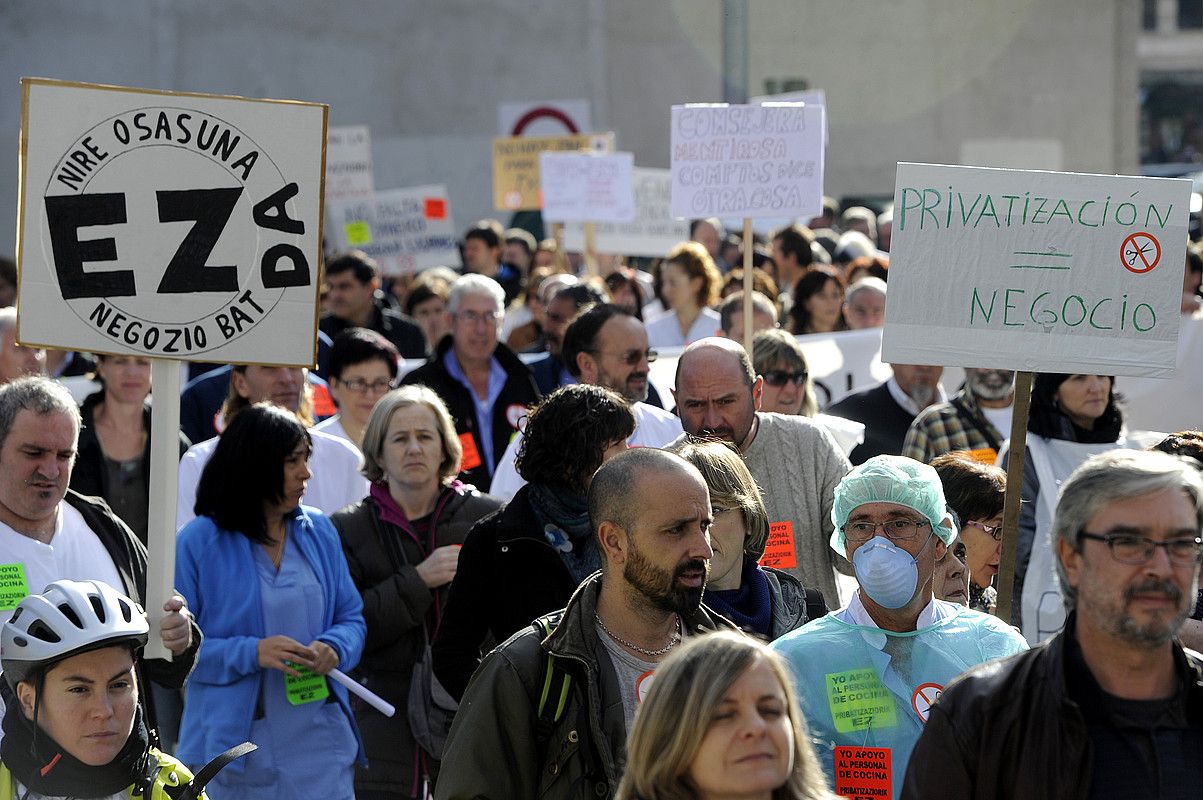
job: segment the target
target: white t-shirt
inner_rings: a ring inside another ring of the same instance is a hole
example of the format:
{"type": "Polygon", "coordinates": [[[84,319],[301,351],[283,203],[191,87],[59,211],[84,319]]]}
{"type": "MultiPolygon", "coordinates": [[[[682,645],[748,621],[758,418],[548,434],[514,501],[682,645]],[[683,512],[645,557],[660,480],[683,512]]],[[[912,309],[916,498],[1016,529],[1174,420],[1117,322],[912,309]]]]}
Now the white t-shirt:
{"type": "Polygon", "coordinates": [[[325,420],[313,426],[312,430],[317,431],[344,439],[354,445],[354,442],[341,424],[341,415],[336,415],[325,420]]]}
{"type": "MultiPolygon", "coordinates": [[[[309,464],[312,475],[301,501],[305,505],[315,507],[326,514],[331,514],[350,504],[358,502],[368,495],[369,483],[360,472],[362,457],[355,445],[348,440],[314,429],[309,429],[313,450],[309,464]]],[[[180,461],[177,509],[177,530],[195,518],[194,507],[200,478],[219,441],[218,436],[190,447],[180,461]]]]}
{"type": "Polygon", "coordinates": [[[17,576],[23,577],[27,593],[41,593],[49,583],[59,579],[103,581],[123,594],[127,593],[116,566],[97,534],[90,529],[80,513],[65,502],[60,502],[55,531],[50,543],[46,544],[18,532],[4,523],[0,523],[0,566],[4,579],[4,607],[0,609],[0,625],[8,621],[18,600],[15,592],[17,576]]]}
{"type": "Polygon", "coordinates": [[[987,420],[993,425],[1000,435],[1001,438],[1004,442],[1010,438],[1013,413],[1013,405],[1009,405],[1004,408],[986,408],[979,405],[979,409],[987,420]]]}
{"type": "MultiPolygon", "coordinates": [[[[648,447],[661,448],[677,439],[683,432],[680,420],[677,416],[647,403],[637,402],[631,405],[636,424],[635,430],[627,441],[629,447],[648,447]]],[[[526,482],[516,471],[515,460],[522,437],[521,433],[515,433],[495,469],[489,493],[508,503],[526,482]]]]}

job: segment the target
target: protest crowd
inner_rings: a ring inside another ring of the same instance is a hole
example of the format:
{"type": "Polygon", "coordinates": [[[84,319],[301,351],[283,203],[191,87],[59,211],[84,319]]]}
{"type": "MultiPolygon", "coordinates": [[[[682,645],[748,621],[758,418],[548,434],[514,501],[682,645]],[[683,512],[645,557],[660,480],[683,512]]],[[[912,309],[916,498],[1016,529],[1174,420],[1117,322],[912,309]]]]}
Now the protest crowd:
{"type": "MultiPolygon", "coordinates": [[[[180,430],[165,443],[179,460],[174,593],[164,600],[148,591],[148,543],[153,539],[151,358],[49,349],[17,342],[16,263],[0,259],[0,697],[4,706],[0,798],[157,798],[387,800],[402,798],[996,798],[1193,797],[1203,780],[1203,612],[1196,605],[1203,540],[1203,432],[1130,430],[1115,376],[1038,372],[1029,403],[1018,395],[1016,371],[963,362],[964,381],[949,385],[939,365],[890,363],[886,380],[844,389],[817,381],[813,352],[885,326],[895,210],[822,199],[822,215],[743,236],[716,217],[691,220],[686,238],[656,257],[567,247],[562,236],[481,219],[456,238],[461,262],[397,272],[355,247],[323,254],[315,367],[192,362],[179,398],[180,430]],[[1020,498],[1014,531],[1004,528],[1007,491],[1020,498]],[[1011,435],[1018,413],[1027,421],[1021,460],[1011,435]],[[1022,461],[1022,487],[1007,487],[1011,461],[1022,461]],[[671,381],[652,380],[656,360],[672,363],[671,381]],[[1010,613],[999,616],[1004,571],[1010,613]]],[[[1183,320],[1200,315],[1203,250],[1190,244],[1182,289],[1183,320]]]]}

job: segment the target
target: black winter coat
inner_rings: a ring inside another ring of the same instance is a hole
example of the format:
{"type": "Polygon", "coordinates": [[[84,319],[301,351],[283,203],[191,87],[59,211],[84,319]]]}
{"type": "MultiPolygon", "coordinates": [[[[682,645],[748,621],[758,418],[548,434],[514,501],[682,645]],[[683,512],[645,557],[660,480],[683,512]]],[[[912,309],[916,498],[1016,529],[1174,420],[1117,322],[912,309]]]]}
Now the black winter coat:
{"type": "Polygon", "coordinates": [[[434,509],[429,537],[422,542],[414,530],[382,520],[377,502],[370,497],[330,516],[341,538],[350,574],[364,601],[363,611],[367,629],[364,652],[354,675],[399,710],[392,719],[358,703],[354,705],[369,764],[367,768],[357,768],[356,790],[395,793],[399,796],[419,796],[415,790],[416,745],[405,712],[413,667],[422,657],[426,641],[423,624],[433,631],[449,588],[429,589],[415,569],[437,547],[463,543],[473,523],[501,507],[501,501],[456,482],[441,493],[434,509]]]}
{"type": "Polygon", "coordinates": [[[523,486],[502,510],[483,519],[471,530],[460,554],[459,564],[449,600],[432,647],[434,674],[451,696],[459,700],[478,665],[481,655],[544,615],[565,607],[578,584],[556,550],[547,542],[529,499],[529,487],[523,486]]]}

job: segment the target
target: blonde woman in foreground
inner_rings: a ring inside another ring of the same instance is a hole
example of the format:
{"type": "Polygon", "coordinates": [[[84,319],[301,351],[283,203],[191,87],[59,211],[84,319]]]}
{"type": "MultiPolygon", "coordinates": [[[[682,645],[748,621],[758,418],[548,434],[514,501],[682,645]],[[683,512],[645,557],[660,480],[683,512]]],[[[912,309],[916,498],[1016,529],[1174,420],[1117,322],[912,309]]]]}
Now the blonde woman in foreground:
{"type": "Polygon", "coordinates": [[[810,741],[786,666],[776,654],[753,638],[730,632],[720,632],[691,639],[657,668],[653,685],[638,711],[628,742],[628,766],[617,793],[617,800],[716,800],[736,797],[781,800],[806,800],[831,797],[810,741]]]}

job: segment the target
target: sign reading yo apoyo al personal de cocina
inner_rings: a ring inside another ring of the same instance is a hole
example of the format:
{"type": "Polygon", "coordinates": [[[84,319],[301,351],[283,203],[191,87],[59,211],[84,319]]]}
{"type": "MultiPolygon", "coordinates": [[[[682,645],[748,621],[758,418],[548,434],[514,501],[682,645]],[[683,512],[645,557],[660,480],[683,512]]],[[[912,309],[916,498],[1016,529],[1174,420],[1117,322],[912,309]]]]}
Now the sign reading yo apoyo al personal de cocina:
{"type": "Polygon", "coordinates": [[[25,343],[88,351],[201,361],[311,365],[314,361],[327,106],[319,104],[152,91],[23,78],[18,246],[19,280],[19,340],[25,343]]]}

